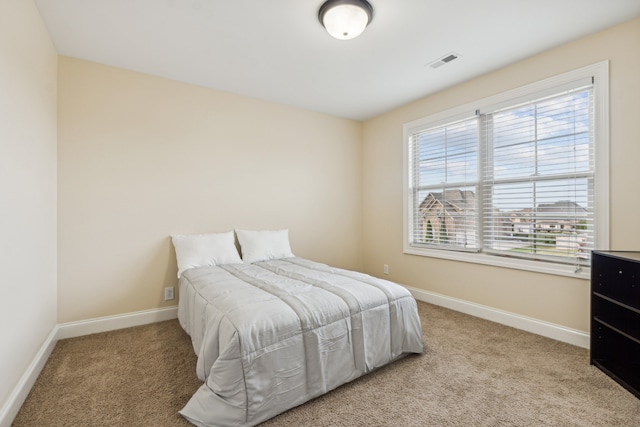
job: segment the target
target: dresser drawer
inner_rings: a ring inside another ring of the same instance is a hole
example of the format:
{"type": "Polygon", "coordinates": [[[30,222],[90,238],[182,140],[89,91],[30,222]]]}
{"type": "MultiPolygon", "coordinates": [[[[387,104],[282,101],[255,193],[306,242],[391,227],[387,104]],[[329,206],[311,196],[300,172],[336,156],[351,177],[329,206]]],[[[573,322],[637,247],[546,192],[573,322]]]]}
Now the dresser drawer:
{"type": "MultiPolygon", "coordinates": [[[[592,329],[592,337],[595,351],[591,353],[594,359],[603,359],[612,362],[633,366],[640,367],[640,342],[621,334],[616,330],[604,324],[594,322],[592,329]]],[[[635,375],[640,375],[640,369],[638,369],[635,375]]]]}
{"type": "Polygon", "coordinates": [[[640,310],[630,309],[626,309],[625,305],[616,302],[604,297],[593,296],[592,301],[592,306],[591,310],[592,314],[592,329],[595,330],[594,326],[598,327],[597,323],[607,326],[615,330],[624,335],[636,340],[640,344],[640,310]]]}
{"type": "Polygon", "coordinates": [[[635,308],[640,309],[640,263],[626,261],[618,258],[606,256],[594,253],[592,261],[592,292],[600,294],[625,303],[630,306],[635,308]]]}

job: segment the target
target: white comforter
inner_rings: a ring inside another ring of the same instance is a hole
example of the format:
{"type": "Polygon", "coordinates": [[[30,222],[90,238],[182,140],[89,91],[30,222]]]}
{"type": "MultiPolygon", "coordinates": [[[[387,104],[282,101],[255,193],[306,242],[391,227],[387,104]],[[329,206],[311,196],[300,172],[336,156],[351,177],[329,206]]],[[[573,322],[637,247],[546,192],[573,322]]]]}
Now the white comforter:
{"type": "Polygon", "coordinates": [[[199,426],[252,426],[335,388],[408,353],[421,353],[423,349],[421,326],[415,300],[406,289],[391,282],[354,272],[335,268],[299,258],[290,258],[256,263],[197,268],[186,271],[180,280],[179,321],[191,338],[197,359],[197,376],[205,382],[180,412],[186,419],[199,426]]]}

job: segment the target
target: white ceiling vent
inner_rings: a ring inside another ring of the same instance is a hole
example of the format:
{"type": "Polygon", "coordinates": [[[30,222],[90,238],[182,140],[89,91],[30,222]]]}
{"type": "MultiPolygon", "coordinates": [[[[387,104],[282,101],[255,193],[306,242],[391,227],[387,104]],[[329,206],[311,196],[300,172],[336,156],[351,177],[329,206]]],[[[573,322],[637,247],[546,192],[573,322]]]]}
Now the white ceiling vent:
{"type": "Polygon", "coordinates": [[[448,63],[460,57],[460,55],[454,52],[452,52],[426,65],[429,67],[433,69],[439,68],[439,67],[448,63]]]}

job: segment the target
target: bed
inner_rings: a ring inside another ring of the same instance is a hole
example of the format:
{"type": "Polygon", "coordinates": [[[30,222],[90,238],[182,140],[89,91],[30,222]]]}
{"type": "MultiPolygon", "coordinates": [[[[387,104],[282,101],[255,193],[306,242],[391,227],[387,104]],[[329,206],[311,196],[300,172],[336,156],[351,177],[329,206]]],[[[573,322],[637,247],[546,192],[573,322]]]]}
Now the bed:
{"type": "MultiPolygon", "coordinates": [[[[421,326],[415,300],[405,288],[391,282],[363,274],[330,266],[294,256],[288,247],[288,237],[268,238],[266,247],[258,245],[259,256],[253,256],[251,241],[244,232],[236,230],[244,259],[237,259],[231,253],[231,260],[218,256],[212,261],[186,264],[178,259],[180,296],[178,314],[180,325],[190,336],[197,359],[197,375],[203,384],[179,413],[197,426],[253,426],[391,362],[411,353],[421,353],[423,349],[421,326]],[[274,244],[275,239],[282,243],[280,250],[274,244]]],[[[173,236],[177,255],[180,245],[173,236]]]]}

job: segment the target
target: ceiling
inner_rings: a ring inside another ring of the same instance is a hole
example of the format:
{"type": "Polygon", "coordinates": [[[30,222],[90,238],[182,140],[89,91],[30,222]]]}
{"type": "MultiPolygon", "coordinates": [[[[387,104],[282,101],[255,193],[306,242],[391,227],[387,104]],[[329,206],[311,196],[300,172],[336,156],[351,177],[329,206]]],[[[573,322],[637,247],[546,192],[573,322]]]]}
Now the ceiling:
{"type": "Polygon", "coordinates": [[[324,0],[34,0],[60,54],[230,92],[357,120],[365,120],[399,106],[569,41],[640,16],[640,0],[370,0],[374,8],[374,20],[360,37],[347,41],[336,40],[328,35],[317,19],[318,9],[324,0]],[[452,52],[460,58],[433,70],[428,64],[452,52]]]}

